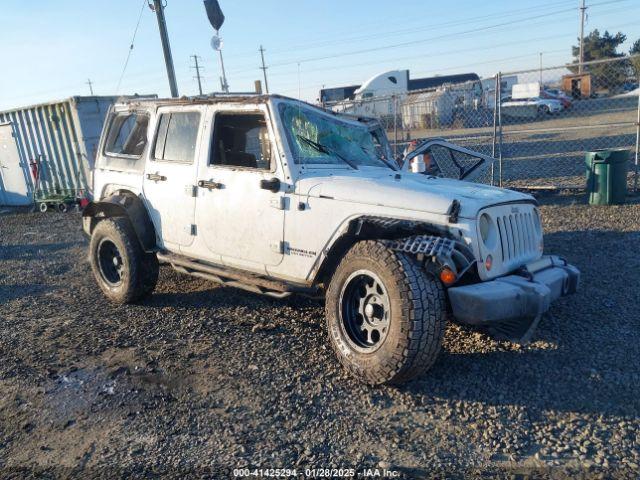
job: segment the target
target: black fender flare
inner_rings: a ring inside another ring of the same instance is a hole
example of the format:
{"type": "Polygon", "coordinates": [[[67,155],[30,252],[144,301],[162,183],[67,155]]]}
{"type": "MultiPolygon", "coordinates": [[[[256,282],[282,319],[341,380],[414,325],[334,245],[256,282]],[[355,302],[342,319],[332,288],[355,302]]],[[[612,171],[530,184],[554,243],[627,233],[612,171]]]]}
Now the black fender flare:
{"type": "Polygon", "coordinates": [[[326,248],[326,252],[313,274],[313,282],[317,284],[326,284],[337,267],[342,258],[355,243],[362,240],[394,240],[422,234],[428,234],[449,237],[449,233],[444,228],[424,222],[387,217],[360,215],[345,222],[342,233],[326,248]]]}
{"type": "Polygon", "coordinates": [[[117,192],[112,195],[96,202],[90,202],[83,211],[83,227],[86,234],[90,235],[99,221],[105,218],[122,217],[128,218],[133,228],[142,247],[145,252],[157,252],[156,232],[152,221],[142,200],[137,196],[131,192],[117,192]]]}

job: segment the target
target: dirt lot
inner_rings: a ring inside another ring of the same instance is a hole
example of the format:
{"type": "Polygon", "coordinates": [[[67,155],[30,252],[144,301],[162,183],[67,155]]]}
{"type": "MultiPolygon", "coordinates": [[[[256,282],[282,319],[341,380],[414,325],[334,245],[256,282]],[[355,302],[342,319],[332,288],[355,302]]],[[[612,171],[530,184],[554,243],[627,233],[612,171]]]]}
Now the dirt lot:
{"type": "Polygon", "coordinates": [[[407,478],[480,476],[514,478],[536,472],[541,478],[569,476],[635,478],[640,475],[640,320],[637,291],[640,286],[640,203],[616,207],[587,207],[576,196],[548,199],[544,208],[547,250],[566,256],[584,272],[581,293],[557,302],[542,322],[534,343],[525,348],[494,341],[480,332],[450,325],[442,355],[428,375],[401,388],[371,388],[358,384],[342,371],[325,340],[322,306],[306,299],[279,301],[213,285],[163,269],[156,295],[141,305],[119,307],[109,304],[95,287],[88,266],[78,214],[25,214],[0,216],[0,475],[21,477],[29,473],[81,477],[118,474],[229,477],[237,467],[297,468],[300,475],[306,467],[389,468],[407,478]]]}

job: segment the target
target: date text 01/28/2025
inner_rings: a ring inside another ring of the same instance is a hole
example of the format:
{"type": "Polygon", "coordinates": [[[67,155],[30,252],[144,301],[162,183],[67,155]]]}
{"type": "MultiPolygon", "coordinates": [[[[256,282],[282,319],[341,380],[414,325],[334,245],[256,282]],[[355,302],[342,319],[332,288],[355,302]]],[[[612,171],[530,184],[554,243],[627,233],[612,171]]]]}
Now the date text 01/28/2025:
{"type": "Polygon", "coordinates": [[[365,468],[361,470],[351,469],[308,468],[301,471],[297,469],[266,469],[262,468],[256,469],[243,468],[233,470],[234,477],[262,477],[277,478],[298,477],[299,474],[304,474],[304,478],[399,478],[400,471],[391,470],[384,468],[365,468]]]}

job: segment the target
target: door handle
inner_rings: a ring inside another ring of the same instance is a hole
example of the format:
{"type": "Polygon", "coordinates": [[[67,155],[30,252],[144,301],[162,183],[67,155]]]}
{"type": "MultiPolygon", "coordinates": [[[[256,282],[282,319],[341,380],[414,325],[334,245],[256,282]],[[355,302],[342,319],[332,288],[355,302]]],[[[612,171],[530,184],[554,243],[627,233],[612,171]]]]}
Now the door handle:
{"type": "Polygon", "coordinates": [[[198,182],[198,186],[202,188],[206,188],[210,190],[215,189],[222,189],[222,184],[212,181],[201,180],[198,182]]]}
{"type": "Polygon", "coordinates": [[[147,174],[147,179],[158,182],[159,181],[166,181],[167,179],[167,177],[162,175],[156,174],[147,174]]]}
{"type": "Polygon", "coordinates": [[[268,180],[264,179],[260,181],[260,187],[261,189],[268,190],[274,193],[276,193],[279,191],[281,187],[281,183],[279,179],[274,177],[274,178],[268,180]]]}

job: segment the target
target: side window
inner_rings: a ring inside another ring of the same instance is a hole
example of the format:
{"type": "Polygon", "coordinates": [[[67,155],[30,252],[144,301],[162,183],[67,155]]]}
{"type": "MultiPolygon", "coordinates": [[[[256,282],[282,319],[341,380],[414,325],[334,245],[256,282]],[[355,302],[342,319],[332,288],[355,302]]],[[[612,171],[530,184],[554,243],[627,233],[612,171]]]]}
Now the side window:
{"type": "Polygon", "coordinates": [[[105,146],[105,153],[109,155],[118,156],[131,156],[140,157],[144,151],[147,143],[147,130],[149,122],[149,115],[133,112],[116,114],[112,120],[105,146]]]}
{"type": "Polygon", "coordinates": [[[262,113],[235,114],[220,113],[216,115],[212,151],[210,165],[233,166],[267,170],[271,169],[271,145],[265,118],[262,113]]]}
{"type": "Polygon", "coordinates": [[[160,116],[158,131],[154,151],[154,159],[167,161],[187,163],[193,163],[194,160],[200,120],[200,112],[183,112],[181,113],[167,113],[160,116]]]}

